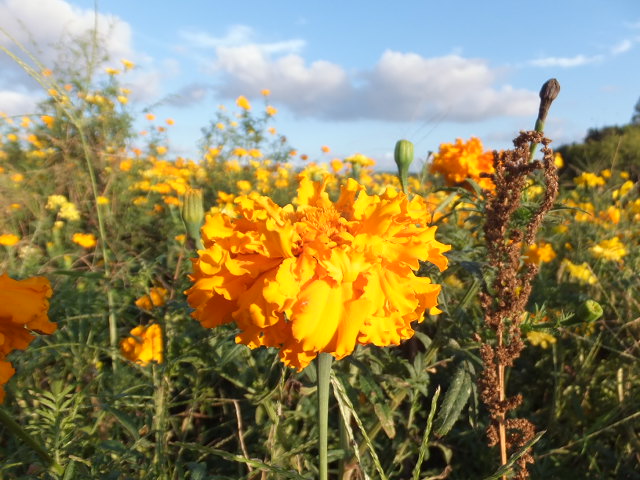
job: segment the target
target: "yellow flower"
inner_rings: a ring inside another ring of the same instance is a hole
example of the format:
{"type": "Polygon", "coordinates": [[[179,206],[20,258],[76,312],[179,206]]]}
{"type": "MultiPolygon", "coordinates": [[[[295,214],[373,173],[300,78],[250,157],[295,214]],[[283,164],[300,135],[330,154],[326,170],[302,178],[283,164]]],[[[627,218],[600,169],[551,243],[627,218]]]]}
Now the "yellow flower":
{"type": "Polygon", "coordinates": [[[12,175],[10,177],[13,182],[18,183],[22,182],[24,179],[24,175],[20,173],[16,173],[12,175]]]}
{"type": "Polygon", "coordinates": [[[268,116],[272,116],[276,115],[277,111],[278,110],[274,107],[269,105],[266,108],[266,112],[268,116]]]}
{"type": "Polygon", "coordinates": [[[482,189],[492,190],[494,186],[490,178],[481,177],[481,174],[491,174],[494,172],[493,161],[493,152],[489,151],[485,152],[481,141],[477,137],[473,137],[465,144],[459,137],[454,144],[447,143],[440,145],[439,151],[434,157],[430,169],[431,173],[439,173],[443,175],[445,182],[449,185],[455,185],[462,184],[467,179],[473,179],[482,189]]]}
{"type": "Polygon", "coordinates": [[[145,116],[147,120],[151,121],[155,120],[155,115],[152,113],[147,113],[145,116]]]}
{"type": "Polygon", "coordinates": [[[130,70],[130,69],[134,68],[135,64],[131,61],[126,59],[121,59],[121,62],[126,70],[130,70]]]}
{"type": "Polygon", "coordinates": [[[269,96],[271,93],[269,89],[263,89],[262,91],[261,89],[261,94],[264,96],[269,96]]]}
{"type": "Polygon", "coordinates": [[[108,198],[104,196],[98,196],[97,199],[97,204],[100,205],[108,205],[110,202],[109,198],[108,198]]]}
{"type": "Polygon", "coordinates": [[[47,115],[43,115],[40,117],[43,122],[44,123],[45,123],[48,128],[51,128],[55,121],[55,118],[51,116],[47,115]]]}
{"type": "Polygon", "coordinates": [[[336,158],[335,158],[331,160],[330,164],[331,168],[335,174],[336,173],[339,172],[344,166],[344,164],[340,159],[336,158]]]}
{"type": "Polygon", "coordinates": [[[555,166],[559,169],[563,167],[564,167],[564,160],[562,156],[559,152],[556,152],[554,156],[554,162],[555,166]]]}
{"type": "Polygon", "coordinates": [[[590,252],[597,258],[612,261],[621,261],[623,257],[627,255],[628,251],[617,236],[608,240],[604,240],[590,248],[590,252]]]}
{"type": "Polygon", "coordinates": [[[168,150],[169,149],[165,146],[156,146],[156,148],[155,149],[159,156],[160,155],[164,155],[168,150]]]}
{"type": "Polygon", "coordinates": [[[524,260],[525,264],[534,264],[539,265],[540,263],[552,261],[556,255],[551,244],[543,241],[542,241],[537,244],[531,245],[528,248],[525,253],[524,260]]]}
{"type": "Polygon", "coordinates": [[[605,186],[605,178],[589,172],[585,172],[580,175],[574,178],[573,181],[577,186],[587,187],[594,188],[600,186],[605,186]]]}
{"type": "Polygon", "coordinates": [[[80,219],[80,215],[75,204],[71,203],[72,202],[67,202],[60,208],[59,215],[61,218],[72,221],[76,221],[80,219]]]}
{"type": "Polygon", "coordinates": [[[324,153],[329,153],[330,151],[330,147],[329,147],[325,145],[321,147],[321,151],[324,153]]]}
{"type": "Polygon", "coordinates": [[[11,234],[1,234],[0,237],[0,245],[7,246],[12,246],[16,244],[17,244],[20,239],[17,235],[11,234]]]}
{"type": "Polygon", "coordinates": [[[243,96],[239,96],[236,100],[236,102],[237,106],[247,111],[251,110],[251,106],[250,103],[247,98],[243,96]]]}
{"type": "Polygon", "coordinates": [[[449,263],[443,253],[451,248],[435,240],[436,227],[426,225],[423,220],[429,217],[426,203],[419,195],[410,200],[390,187],[381,195],[369,196],[353,178],[343,187],[339,199],[333,204],[325,190],[329,177],[318,183],[302,176],[295,203],[281,208],[269,198],[255,194],[239,196],[235,201],[236,219],[220,214],[209,215],[202,229],[204,248],[194,262],[193,285],[187,292],[189,304],[196,310],[191,314],[205,327],[211,328],[234,321],[241,330],[235,340],[252,348],[263,346],[279,348],[280,359],[287,365],[301,370],[322,351],[339,359],[351,354],[357,344],[396,345],[413,335],[412,321],[422,321],[425,312],[438,313],[437,298],[441,288],[427,277],[416,277],[420,259],[429,261],[443,271],[449,263]]]}
{"type": "Polygon", "coordinates": [[[150,290],[148,295],[145,295],[139,298],[135,302],[136,306],[143,310],[150,311],[155,307],[160,307],[165,305],[168,293],[167,289],[160,287],[152,287],[150,290]]]}
{"type": "Polygon", "coordinates": [[[225,125],[223,123],[219,122],[216,124],[216,128],[220,130],[224,130],[225,129],[225,125]]]}
{"type": "Polygon", "coordinates": [[[360,153],[357,153],[349,157],[345,158],[345,161],[350,163],[354,165],[358,165],[363,167],[375,165],[375,161],[372,159],[360,153]]]}
{"type": "Polygon", "coordinates": [[[4,399],[4,390],[2,386],[8,381],[15,371],[6,357],[12,350],[24,350],[35,337],[32,332],[47,334],[53,333],[58,326],[54,323],[50,322],[48,316],[49,302],[52,292],[49,281],[43,277],[34,277],[19,281],[10,278],[3,273],[0,277],[0,404],[4,399]]]}
{"type": "Polygon", "coordinates": [[[72,237],[72,241],[86,249],[90,249],[96,245],[96,239],[94,235],[90,233],[89,234],[81,233],[75,233],[72,237]]]}
{"type": "Polygon", "coordinates": [[[529,331],[526,335],[530,343],[535,346],[539,346],[544,349],[548,348],[552,344],[556,343],[556,338],[552,335],[546,332],[538,331],[529,331]]]}
{"type": "Polygon", "coordinates": [[[163,349],[162,328],[157,324],[152,324],[146,327],[142,326],[136,327],[130,331],[130,336],[122,340],[120,346],[122,355],[129,360],[145,366],[152,362],[163,363],[163,349]]]}
{"type": "Polygon", "coordinates": [[[240,180],[236,182],[236,184],[237,188],[242,192],[246,193],[250,191],[252,187],[251,183],[249,181],[245,180],[240,180]]]}
{"type": "Polygon", "coordinates": [[[588,264],[585,262],[579,265],[574,263],[567,259],[564,259],[562,263],[564,267],[568,270],[570,279],[582,284],[587,285],[593,285],[597,283],[597,279],[588,264]]]}
{"type": "Polygon", "coordinates": [[[108,67],[104,69],[106,73],[113,76],[117,75],[121,73],[120,70],[114,68],[108,67]]]}

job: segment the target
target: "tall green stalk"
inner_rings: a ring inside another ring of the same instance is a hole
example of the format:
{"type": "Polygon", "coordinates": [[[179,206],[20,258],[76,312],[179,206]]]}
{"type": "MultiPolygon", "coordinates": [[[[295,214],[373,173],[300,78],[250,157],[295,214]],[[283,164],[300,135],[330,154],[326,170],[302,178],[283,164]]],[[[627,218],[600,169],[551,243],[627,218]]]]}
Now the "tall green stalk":
{"type": "Polygon", "coordinates": [[[331,368],[333,357],[327,353],[320,353],[317,358],[317,378],[318,418],[319,444],[319,480],[328,480],[328,412],[331,368]]]}

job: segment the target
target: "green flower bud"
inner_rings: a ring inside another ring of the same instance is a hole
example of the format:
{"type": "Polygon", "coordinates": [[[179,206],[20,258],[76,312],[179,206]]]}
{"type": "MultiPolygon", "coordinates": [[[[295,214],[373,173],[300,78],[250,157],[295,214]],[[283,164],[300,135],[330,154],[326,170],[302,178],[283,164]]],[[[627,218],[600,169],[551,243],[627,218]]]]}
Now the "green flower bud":
{"type": "Polygon", "coordinates": [[[412,142],[403,139],[396,142],[394,153],[394,158],[398,168],[400,182],[404,193],[407,194],[408,182],[408,174],[409,168],[414,159],[414,146],[412,142]]]}
{"type": "Polygon", "coordinates": [[[196,189],[188,188],[183,197],[183,203],[181,209],[181,214],[187,233],[194,241],[198,250],[203,248],[200,232],[200,230],[204,222],[204,218],[203,197],[202,190],[196,189]]]}
{"type": "Polygon", "coordinates": [[[603,314],[603,310],[601,305],[597,302],[593,300],[587,300],[576,310],[576,319],[586,323],[590,323],[595,321],[599,319],[603,314]]]}

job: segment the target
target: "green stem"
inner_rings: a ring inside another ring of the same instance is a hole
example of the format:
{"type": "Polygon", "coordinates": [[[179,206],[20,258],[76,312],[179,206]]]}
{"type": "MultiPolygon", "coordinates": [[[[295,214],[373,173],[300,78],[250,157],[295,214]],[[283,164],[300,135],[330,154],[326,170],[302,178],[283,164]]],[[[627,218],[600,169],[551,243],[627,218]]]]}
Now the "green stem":
{"type": "Polygon", "coordinates": [[[318,414],[319,446],[319,480],[328,480],[328,446],[328,412],[331,365],[334,357],[327,353],[320,353],[317,358],[318,414]]]}

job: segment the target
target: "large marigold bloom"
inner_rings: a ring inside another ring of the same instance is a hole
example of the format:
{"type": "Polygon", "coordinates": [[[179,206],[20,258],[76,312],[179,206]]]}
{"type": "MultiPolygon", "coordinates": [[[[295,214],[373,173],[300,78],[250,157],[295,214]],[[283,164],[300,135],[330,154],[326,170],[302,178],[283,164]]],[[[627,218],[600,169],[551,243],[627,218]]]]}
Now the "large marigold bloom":
{"type": "Polygon", "coordinates": [[[302,369],[321,352],[327,352],[339,359],[351,354],[357,344],[396,345],[413,335],[412,321],[422,321],[425,310],[437,313],[437,298],[441,287],[426,277],[417,277],[413,272],[419,269],[419,260],[429,261],[443,271],[447,266],[447,258],[442,254],[451,248],[435,240],[436,227],[426,225],[431,214],[421,196],[409,201],[405,195],[389,188],[381,195],[368,195],[353,178],[343,187],[339,199],[333,204],[325,190],[328,178],[315,183],[303,175],[295,202],[282,208],[268,198],[254,193],[235,198],[235,219],[220,213],[208,217],[201,231],[205,248],[194,261],[193,286],[187,291],[189,304],[196,310],[191,314],[205,327],[211,328],[234,321],[241,331],[235,340],[252,348],[263,346],[278,348],[281,359],[288,366],[302,369]]]}
{"type": "Polygon", "coordinates": [[[54,323],[50,322],[48,316],[49,302],[52,292],[48,279],[41,277],[34,277],[19,281],[12,279],[4,273],[0,277],[0,404],[4,399],[4,391],[2,387],[15,372],[10,362],[6,361],[5,357],[15,349],[24,350],[35,337],[34,332],[49,334],[53,333],[58,326],[54,323]]]}
{"type": "Polygon", "coordinates": [[[471,179],[478,183],[482,189],[493,190],[494,185],[490,178],[481,177],[481,174],[490,174],[494,173],[493,161],[493,152],[489,151],[484,151],[482,143],[479,138],[473,137],[466,143],[459,138],[456,140],[455,144],[447,143],[440,145],[439,153],[435,154],[430,169],[431,173],[439,173],[443,175],[445,182],[449,185],[455,185],[462,184],[467,179],[471,179]]]}

